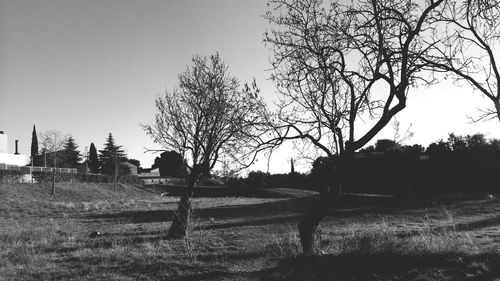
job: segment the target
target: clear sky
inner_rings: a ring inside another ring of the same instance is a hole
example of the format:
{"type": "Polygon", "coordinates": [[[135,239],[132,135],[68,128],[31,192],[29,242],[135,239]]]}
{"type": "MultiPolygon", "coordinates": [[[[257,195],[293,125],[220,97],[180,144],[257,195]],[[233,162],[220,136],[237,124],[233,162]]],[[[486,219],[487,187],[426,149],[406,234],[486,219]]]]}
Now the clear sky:
{"type": "MultiPolygon", "coordinates": [[[[270,75],[264,70],[269,68],[268,60],[269,52],[261,41],[268,24],[261,16],[267,9],[265,0],[180,0],[176,1],[152,0],[105,0],[101,1],[67,0],[0,0],[0,129],[9,135],[11,152],[15,139],[19,139],[21,153],[29,154],[32,125],[36,125],[38,132],[55,129],[73,136],[82,150],[92,142],[101,150],[108,133],[112,133],[118,145],[123,145],[129,157],[139,159],[143,167],[150,167],[156,155],[144,153],[143,147],[156,148],[139,124],[153,121],[155,96],[175,87],[178,73],[182,72],[194,54],[209,55],[217,51],[229,65],[231,73],[243,81],[250,81],[255,76],[263,94],[270,101],[275,95],[272,83],[265,79],[270,75]]],[[[451,131],[460,134],[484,133],[489,137],[500,137],[500,125],[497,120],[471,124],[466,116],[477,116],[476,108],[490,105],[477,93],[471,93],[469,86],[457,87],[448,82],[437,86],[413,90],[410,94],[407,109],[397,117],[404,129],[411,123],[415,135],[408,143],[420,143],[424,145],[441,138],[446,138],[451,131]]],[[[289,172],[288,160],[296,154],[285,149],[271,159],[271,172],[289,172]]],[[[392,138],[392,130],[389,126],[379,136],[392,138]]],[[[264,160],[252,168],[265,170],[264,160]]]]}

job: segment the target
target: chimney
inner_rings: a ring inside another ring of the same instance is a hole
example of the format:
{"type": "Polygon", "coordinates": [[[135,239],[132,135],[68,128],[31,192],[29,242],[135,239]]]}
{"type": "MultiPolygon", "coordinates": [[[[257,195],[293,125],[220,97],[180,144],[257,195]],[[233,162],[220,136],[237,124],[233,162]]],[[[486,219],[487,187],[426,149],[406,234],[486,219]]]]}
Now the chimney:
{"type": "Polygon", "coordinates": [[[19,140],[15,140],[15,155],[19,155],[18,148],[18,144],[19,140]]]}
{"type": "Polygon", "coordinates": [[[8,154],[8,137],[3,130],[1,131],[0,132],[0,153],[8,154]]]}

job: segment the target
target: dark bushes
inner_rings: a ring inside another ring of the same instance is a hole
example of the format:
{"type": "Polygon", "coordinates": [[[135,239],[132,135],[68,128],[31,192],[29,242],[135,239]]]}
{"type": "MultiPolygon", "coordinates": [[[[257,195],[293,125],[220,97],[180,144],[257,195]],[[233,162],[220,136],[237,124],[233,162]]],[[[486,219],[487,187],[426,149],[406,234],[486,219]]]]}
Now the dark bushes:
{"type": "MultiPolygon", "coordinates": [[[[443,193],[489,193],[500,192],[500,140],[486,140],[482,134],[462,137],[451,134],[446,142],[442,140],[431,144],[425,150],[421,145],[402,146],[392,141],[379,140],[376,145],[367,148],[357,153],[345,167],[342,192],[353,193],[388,194],[400,196],[421,196],[443,193]]],[[[314,163],[310,174],[306,175],[298,173],[282,174],[274,175],[262,172],[250,172],[247,178],[233,178],[227,180],[227,185],[234,187],[248,187],[269,188],[282,187],[318,190],[328,185],[333,186],[338,179],[335,168],[335,160],[320,156],[314,163]]]]}

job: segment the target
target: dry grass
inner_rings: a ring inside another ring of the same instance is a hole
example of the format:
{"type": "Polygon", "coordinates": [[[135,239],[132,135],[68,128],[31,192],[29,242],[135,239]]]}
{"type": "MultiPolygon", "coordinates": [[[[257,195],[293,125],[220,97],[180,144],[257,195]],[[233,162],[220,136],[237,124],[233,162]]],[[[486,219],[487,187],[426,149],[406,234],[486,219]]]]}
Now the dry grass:
{"type": "MultiPolygon", "coordinates": [[[[472,255],[495,252],[494,243],[492,238],[480,239],[476,238],[474,233],[470,231],[461,231],[457,230],[456,224],[450,212],[446,210],[441,210],[443,217],[431,219],[428,215],[423,219],[423,223],[410,231],[403,227],[408,222],[390,222],[386,217],[375,223],[351,223],[341,228],[319,229],[316,236],[315,252],[321,255],[329,254],[338,255],[415,255],[440,254],[455,254],[472,255]]],[[[301,254],[301,247],[298,232],[291,227],[286,235],[273,236],[267,248],[269,255],[279,257],[295,257],[301,254]]]]}
{"type": "Polygon", "coordinates": [[[449,212],[439,208],[431,210],[418,209],[405,211],[405,215],[378,215],[372,211],[356,211],[351,215],[345,214],[325,221],[316,244],[320,260],[311,257],[305,267],[313,271],[297,272],[298,268],[304,268],[304,261],[300,255],[300,243],[295,229],[302,200],[297,199],[243,198],[198,198],[194,200],[195,210],[189,234],[185,239],[169,240],[165,237],[171,213],[176,208],[177,198],[161,197],[145,189],[129,186],[120,186],[119,192],[112,192],[112,186],[61,186],[58,197],[50,197],[50,187],[24,185],[0,186],[0,280],[347,280],[445,280],[456,273],[445,271],[447,265],[438,257],[470,257],[452,264],[457,268],[464,268],[461,276],[451,280],[459,280],[468,273],[473,278],[489,276],[497,272],[496,259],[489,257],[495,244],[492,227],[496,227],[495,217],[487,218],[489,228],[465,229],[461,225],[467,221],[500,210],[500,202],[481,202],[481,206],[471,203],[449,206],[449,212]],[[380,260],[388,264],[379,266],[394,275],[368,270],[359,277],[357,270],[340,272],[333,271],[331,264],[340,263],[346,268],[361,257],[375,264],[380,260]],[[415,271],[411,265],[420,263],[407,257],[429,257],[436,260],[437,267],[427,264],[415,271]],[[390,266],[400,260],[406,261],[400,268],[415,275],[409,278],[390,266]],[[281,262],[292,256],[297,263],[288,265],[281,262]],[[103,234],[92,238],[91,234],[97,231],[103,234]],[[324,270],[328,275],[317,274],[324,270]]]}
{"type": "Polygon", "coordinates": [[[490,248],[480,246],[486,241],[478,241],[471,232],[465,231],[457,231],[453,224],[436,228],[429,224],[421,226],[420,228],[409,233],[402,232],[400,227],[392,226],[386,221],[382,220],[381,222],[370,225],[366,225],[354,224],[349,226],[349,232],[338,238],[332,240],[326,239],[321,242],[325,246],[320,251],[339,255],[346,254],[373,254],[396,255],[415,255],[438,254],[461,254],[472,255],[490,251],[490,248]]]}

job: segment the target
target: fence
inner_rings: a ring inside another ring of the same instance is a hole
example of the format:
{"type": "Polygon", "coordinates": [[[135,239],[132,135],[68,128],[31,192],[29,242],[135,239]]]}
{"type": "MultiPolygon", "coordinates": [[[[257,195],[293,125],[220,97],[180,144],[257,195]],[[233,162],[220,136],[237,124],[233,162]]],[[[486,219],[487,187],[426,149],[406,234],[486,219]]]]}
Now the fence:
{"type": "Polygon", "coordinates": [[[7,171],[18,171],[24,174],[31,174],[32,172],[53,173],[53,172],[63,174],[76,174],[78,173],[77,169],[71,168],[60,168],[46,167],[32,166],[34,167],[28,166],[22,166],[12,165],[0,163],[0,170],[7,171]]]}
{"type": "MultiPolygon", "coordinates": [[[[50,182],[54,181],[54,177],[57,182],[66,182],[71,181],[95,183],[114,183],[114,177],[109,175],[93,174],[78,172],[78,169],[72,168],[60,168],[32,166],[19,166],[0,163],[0,183],[32,182],[37,183],[50,182]]],[[[121,183],[134,184],[139,184],[143,181],[138,180],[137,176],[120,176],[116,179],[121,183]]]]}

